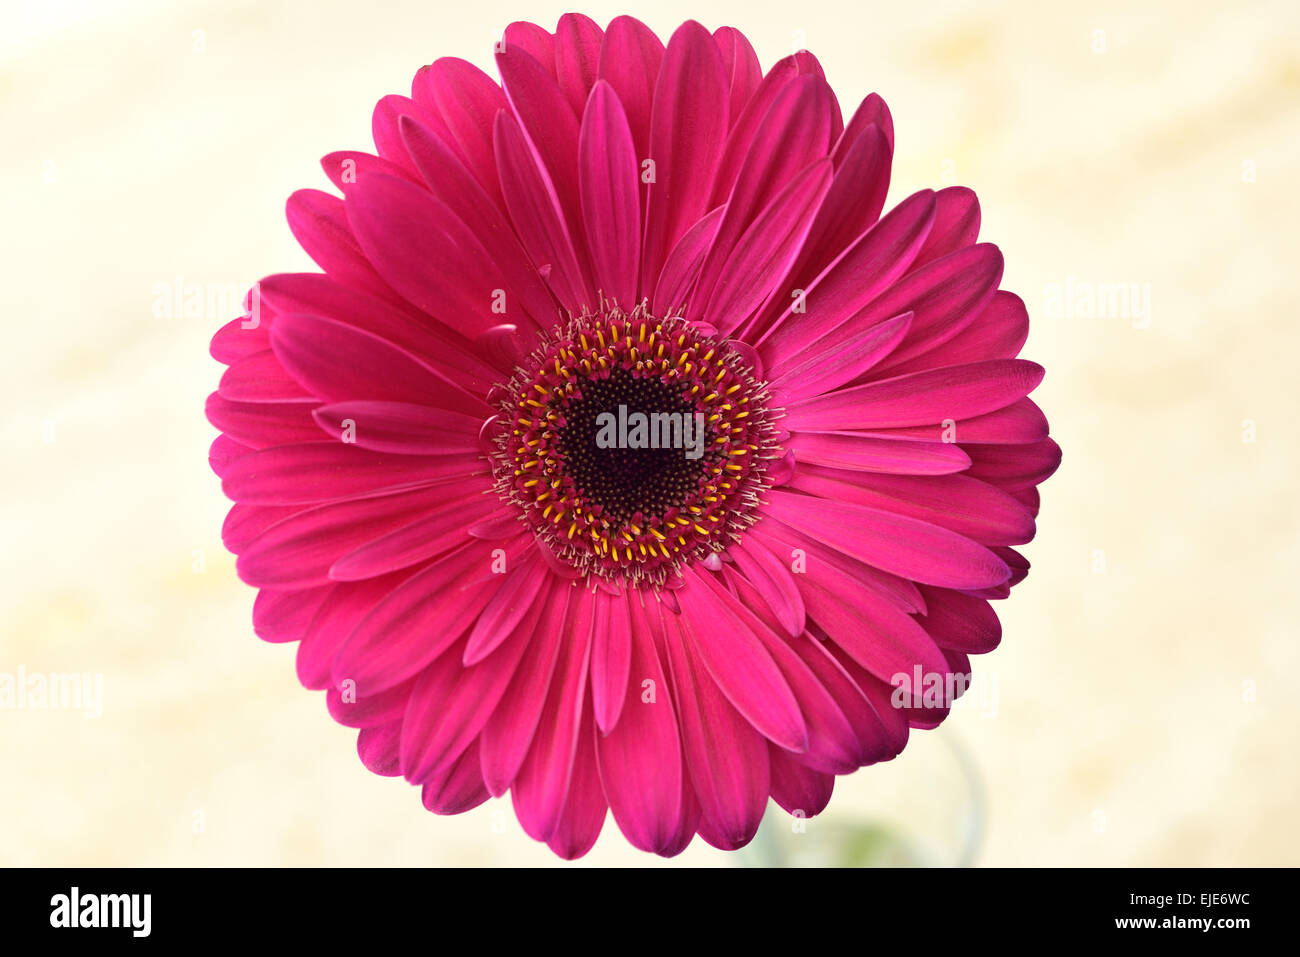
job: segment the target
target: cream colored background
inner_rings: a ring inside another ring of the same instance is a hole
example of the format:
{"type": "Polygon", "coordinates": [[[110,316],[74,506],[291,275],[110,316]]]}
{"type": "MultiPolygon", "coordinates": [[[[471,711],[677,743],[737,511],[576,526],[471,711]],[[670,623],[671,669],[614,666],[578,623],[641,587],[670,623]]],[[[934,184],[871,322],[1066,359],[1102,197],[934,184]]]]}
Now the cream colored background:
{"type": "MultiPolygon", "coordinates": [[[[983,775],[989,810],[981,864],[1299,864],[1295,572],[1296,568],[1297,184],[1300,149],[1300,8],[1294,3],[958,3],[676,2],[583,3],[600,22],[632,11],[665,36],[685,17],[744,30],[767,67],[804,37],[849,111],[871,89],[888,99],[897,125],[892,202],[951,173],[981,195],[985,237],[1006,252],[1006,286],[1025,297],[1035,322],[1025,354],[1049,369],[1038,399],[1066,453],[1062,471],[1045,485],[1040,537],[1026,550],[1036,569],[1003,610],[1006,634],[1001,650],[976,662],[978,701],[957,711],[945,733],[962,741],[983,775]],[[1151,319],[1050,317],[1049,288],[1077,282],[1150,284],[1151,319]],[[1243,420],[1254,420],[1258,440],[1243,442],[1243,420]]],[[[564,6],[552,3],[171,2],[5,2],[0,37],[1,342],[0,671],[103,672],[104,714],[0,710],[0,864],[548,864],[554,859],[493,802],[459,819],[423,812],[416,789],[362,770],[352,739],[294,679],[291,648],[262,644],[249,628],[253,592],[238,582],[217,534],[227,505],[207,467],[203,401],[219,376],[206,342],[221,320],[154,317],[156,283],[246,284],[270,272],[309,267],[283,222],[283,200],[297,186],[327,187],[316,158],[336,148],[367,148],[371,105],[386,92],[406,92],[414,70],[440,55],[463,55],[491,71],[490,44],[504,23],[523,17],[552,26],[564,6]]],[[[941,846],[958,797],[939,736],[918,735],[900,762],[860,772],[836,796],[835,814],[889,820],[941,846]]],[[[659,863],[626,847],[611,821],[587,863],[659,863]]],[[[698,841],[677,863],[729,863],[698,841]]]]}

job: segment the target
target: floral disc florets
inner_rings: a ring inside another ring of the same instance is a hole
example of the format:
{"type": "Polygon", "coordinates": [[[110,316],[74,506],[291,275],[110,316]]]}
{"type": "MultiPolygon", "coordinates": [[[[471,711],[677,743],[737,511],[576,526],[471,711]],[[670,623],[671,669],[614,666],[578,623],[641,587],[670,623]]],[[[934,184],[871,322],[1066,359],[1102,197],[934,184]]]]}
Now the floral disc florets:
{"type": "Polygon", "coordinates": [[[542,542],[583,575],[659,585],[685,564],[725,550],[753,521],[769,465],[782,455],[766,386],[755,374],[754,363],[736,347],[677,318],[655,319],[642,306],[628,313],[607,305],[600,314],[583,314],[552,334],[499,390],[502,425],[493,458],[498,491],[519,506],[542,542]]]}

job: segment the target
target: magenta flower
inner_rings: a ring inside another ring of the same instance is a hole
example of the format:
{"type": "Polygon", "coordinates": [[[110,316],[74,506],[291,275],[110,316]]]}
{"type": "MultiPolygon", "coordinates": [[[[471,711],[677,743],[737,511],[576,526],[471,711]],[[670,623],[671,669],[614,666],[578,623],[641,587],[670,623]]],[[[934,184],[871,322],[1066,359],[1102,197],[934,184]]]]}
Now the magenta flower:
{"type": "Polygon", "coordinates": [[[969,673],[969,655],[993,650],[1001,629],[988,600],[1004,598],[1030,567],[1013,547],[1034,537],[1038,490],[1061,456],[1031,393],[1043,369],[1016,357],[1028,333],[1023,301],[999,288],[1003,258],[995,245],[976,242],[980,210],[970,189],[922,190],[880,217],[889,182],[894,128],[883,100],[869,95],[846,122],[814,56],[801,51],[764,73],[744,35],[685,23],[665,46],[639,21],[620,16],[604,31],[583,15],[563,16],[554,35],[530,23],[512,23],[496,53],[501,85],[465,61],[446,57],[416,73],[410,97],[385,96],[373,114],[376,153],[335,152],[322,165],[342,196],[302,189],[288,201],[289,227],[322,272],[268,276],[250,295],[248,313],[216,332],[211,353],[228,367],[206,410],[219,435],[210,458],[234,504],[222,532],[243,580],[257,588],[254,628],[268,642],[298,641],[298,675],[357,736],[366,767],[419,784],[428,810],[456,814],[509,791],[522,828],[566,858],[590,849],[609,810],[631,844],[665,856],[681,852],[695,835],[728,850],[751,840],[768,800],[810,817],[827,806],[835,776],[899,754],[911,729],[937,726],[969,673]]]}

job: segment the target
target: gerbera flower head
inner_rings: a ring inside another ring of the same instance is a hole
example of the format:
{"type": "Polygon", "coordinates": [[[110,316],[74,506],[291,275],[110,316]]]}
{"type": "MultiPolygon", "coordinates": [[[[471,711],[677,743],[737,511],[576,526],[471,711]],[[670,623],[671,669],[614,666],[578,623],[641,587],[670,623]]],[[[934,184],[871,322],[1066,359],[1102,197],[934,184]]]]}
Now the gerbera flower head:
{"type": "Polygon", "coordinates": [[[1028,334],[1024,303],[1000,286],[1002,254],[977,240],[980,208],[969,189],[922,190],[884,214],[894,127],[882,99],[868,95],[846,122],[814,56],[802,51],[763,71],[742,33],[684,23],[665,45],[639,21],[565,15],[553,33],[526,22],[509,25],[495,52],[501,83],[461,59],[443,58],[417,72],[410,96],[385,96],[373,114],[375,152],[331,153],[322,164],[340,194],[303,189],[288,200],[289,227],[322,271],[267,276],[250,293],[246,314],[215,333],[211,353],[228,366],[206,411],[219,431],[210,459],[234,505],[222,532],[243,580],[258,588],[253,627],[266,641],[298,641],[298,675],[357,736],[364,765],[417,784],[430,811],[456,814],[509,791],[522,828],[567,858],[586,853],[611,815],[632,845],[676,855],[696,836],[728,850],[752,839],[769,797],[789,812],[812,817],[828,805],[835,776],[899,754],[912,729],[936,727],[969,677],[969,656],[996,648],[1001,630],[992,608],[1029,570],[1014,547],[1033,538],[1039,485],[1060,462],[1043,414],[1029,398],[1043,370],[1016,357],[1028,334]]]}

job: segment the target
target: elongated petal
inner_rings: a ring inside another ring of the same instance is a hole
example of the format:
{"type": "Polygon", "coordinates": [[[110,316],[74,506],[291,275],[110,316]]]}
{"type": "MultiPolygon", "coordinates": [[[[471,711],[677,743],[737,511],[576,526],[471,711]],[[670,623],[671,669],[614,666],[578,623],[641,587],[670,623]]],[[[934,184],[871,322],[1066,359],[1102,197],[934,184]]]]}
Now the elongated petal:
{"type": "Polygon", "coordinates": [[[960,472],[969,467],[972,459],[955,444],[939,442],[907,442],[847,432],[824,433],[808,432],[792,436],[791,445],[800,461],[848,470],[923,475],[939,475],[960,472]]]}
{"type": "Polygon", "coordinates": [[[791,403],[788,416],[783,424],[786,428],[818,431],[925,425],[977,416],[1003,408],[1030,393],[1042,379],[1044,369],[1035,363],[1017,359],[991,361],[938,369],[890,378],[791,403]]]}
{"type": "Polygon", "coordinates": [[[669,853],[679,837],[677,830],[681,818],[684,780],[680,734],[670,684],[656,645],[654,630],[662,628],[657,611],[634,608],[628,698],[618,723],[607,736],[597,736],[596,749],[600,779],[616,823],[630,843],[645,851],[669,853]]]}
{"type": "Polygon", "coordinates": [[[509,112],[503,110],[498,116],[495,132],[496,156],[506,204],[513,224],[530,256],[542,268],[549,267],[548,282],[560,301],[573,313],[581,313],[583,306],[595,306],[595,301],[579,259],[577,236],[567,225],[559,194],[546,170],[539,166],[517,122],[509,112]]]}
{"type": "Polygon", "coordinates": [[[209,422],[239,443],[254,449],[261,449],[276,445],[319,441],[324,434],[312,419],[313,404],[296,402],[288,403],[255,403],[233,402],[214,392],[206,401],[205,412],[209,422]]]}
{"type": "Polygon", "coordinates": [[[397,456],[374,453],[339,443],[326,441],[299,445],[278,446],[250,454],[232,465],[223,480],[223,491],[233,500],[250,504],[279,505],[307,505],[423,486],[470,474],[464,462],[450,462],[442,457],[397,456]]]}
{"type": "Polygon", "coordinates": [[[711,170],[722,148],[728,119],[714,105],[727,95],[727,77],[720,52],[709,33],[695,21],[688,21],[675,31],[668,45],[656,86],[651,117],[650,157],[654,164],[654,179],[649,189],[642,263],[642,289],[653,288],[669,251],[706,210],[712,178],[700,170],[711,170]]]}
{"type": "MultiPolygon", "coordinates": [[[[515,780],[512,795],[515,811],[526,832],[536,840],[549,841],[559,827],[571,784],[580,729],[587,702],[585,695],[591,646],[591,605],[578,604],[574,607],[583,614],[562,618],[564,639],[543,712],[527,756],[515,780]]],[[[559,604],[559,614],[564,615],[566,604],[559,604]]]]}
{"type": "Polygon", "coordinates": [[[595,286],[627,310],[634,306],[638,281],[641,218],[638,167],[634,144],[625,113],[612,87],[601,80],[592,89],[583,118],[579,144],[582,209],[591,251],[595,286]]]}
{"type": "Polygon", "coordinates": [[[597,727],[602,734],[607,734],[616,724],[626,702],[632,643],[631,623],[626,602],[603,593],[598,593],[587,600],[594,604],[593,647],[591,665],[592,702],[597,727]]]}
{"type": "Polygon", "coordinates": [[[286,372],[271,350],[267,349],[244,358],[231,365],[221,377],[218,392],[223,398],[237,402],[294,402],[298,401],[315,402],[317,397],[305,389],[286,372]]]}
{"type": "MultiPolygon", "coordinates": [[[[362,449],[414,457],[476,456],[479,448],[478,436],[483,420],[461,413],[412,403],[369,400],[356,400],[321,405],[313,411],[314,419],[326,435],[362,449]]],[[[462,474],[469,475],[478,463],[459,461],[451,465],[460,467],[462,474]]]]}
{"type": "Polygon", "coordinates": [[[457,333],[471,337],[500,322],[500,315],[491,312],[498,290],[508,288],[503,274],[475,234],[445,204],[426,190],[404,180],[380,174],[363,175],[346,199],[347,218],[368,261],[406,300],[457,333]]]}
{"type": "Polygon", "coordinates": [[[947,529],[898,514],[851,504],[801,495],[781,489],[770,492],[772,498],[771,515],[798,531],[871,565],[919,582],[961,589],[989,587],[1004,582],[1010,574],[1005,564],[986,548],[947,529]]]}
{"type": "MultiPolygon", "coordinates": [[[[418,71],[412,82],[412,98],[418,103],[438,112],[465,165],[488,195],[499,201],[501,196],[492,147],[492,129],[497,112],[506,107],[506,98],[500,86],[474,65],[456,57],[442,57],[418,71]]],[[[399,120],[399,131],[418,169],[421,163],[410,146],[404,123],[399,120]]]]}
{"type": "Polygon", "coordinates": [[[762,734],[788,750],[803,751],[808,748],[808,731],[793,692],[753,627],[741,619],[706,573],[691,571],[686,576],[690,593],[689,609],[683,620],[683,629],[691,638],[708,672],[737,710],[762,734]]]}
{"type": "Polygon", "coordinates": [[[298,513],[273,525],[256,538],[240,556],[236,569],[244,581],[254,585],[286,589],[318,586],[329,582],[328,568],[347,552],[405,524],[422,509],[436,506],[445,494],[435,487],[363,499],[321,505],[298,513]]]}
{"type": "Polygon", "coordinates": [[[755,834],[762,817],[769,791],[767,742],[727,700],[708,673],[688,635],[671,634],[667,646],[687,768],[704,817],[711,823],[712,844],[730,850],[747,844],[755,834]]]}
{"type": "Polygon", "coordinates": [[[719,207],[700,219],[681,239],[672,250],[660,274],[652,301],[655,312],[660,315],[674,314],[687,305],[698,278],[700,268],[726,207],[719,207]]]}
{"type": "Polygon", "coordinates": [[[567,13],[559,18],[555,34],[555,63],[557,80],[574,112],[580,116],[597,77],[603,32],[591,18],[581,14],[567,13]]]}

